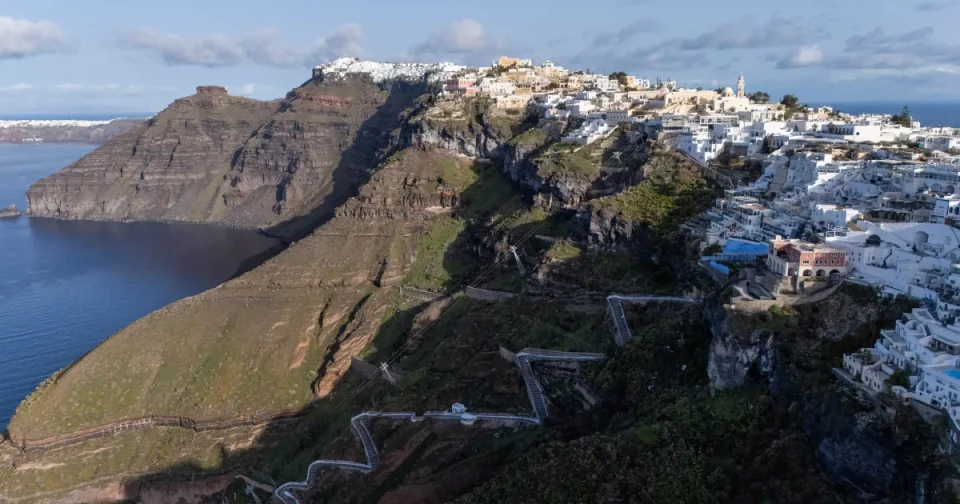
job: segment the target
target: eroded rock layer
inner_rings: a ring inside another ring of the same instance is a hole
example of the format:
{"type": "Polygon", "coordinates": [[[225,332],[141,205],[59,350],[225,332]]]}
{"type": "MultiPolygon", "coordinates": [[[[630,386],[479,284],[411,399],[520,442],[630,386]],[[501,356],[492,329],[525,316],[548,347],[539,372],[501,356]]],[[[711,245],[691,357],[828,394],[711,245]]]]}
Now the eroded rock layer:
{"type": "Polygon", "coordinates": [[[277,232],[302,237],[350,196],[357,183],[371,171],[390,147],[397,145],[398,118],[425,89],[422,83],[403,81],[374,82],[367,76],[350,75],[326,80],[322,74],[290,92],[283,100],[268,102],[230,96],[223,87],[199,86],[196,94],[177,101],[144,124],[109,141],[105,145],[57,173],[35,183],[28,191],[28,213],[38,216],[72,219],[214,222],[243,227],[270,227],[283,223],[277,232]]]}

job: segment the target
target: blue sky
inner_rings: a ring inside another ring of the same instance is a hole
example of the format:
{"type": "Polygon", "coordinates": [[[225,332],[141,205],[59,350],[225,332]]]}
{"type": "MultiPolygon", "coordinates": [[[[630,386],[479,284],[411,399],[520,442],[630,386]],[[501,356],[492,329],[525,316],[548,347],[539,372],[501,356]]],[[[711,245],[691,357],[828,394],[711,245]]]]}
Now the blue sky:
{"type": "Polygon", "coordinates": [[[155,112],[202,84],[226,85],[233,93],[262,98],[278,98],[310,77],[310,67],[343,55],[380,60],[449,60],[470,64],[486,64],[501,53],[550,60],[566,67],[606,72],[621,70],[646,78],[672,78],[690,87],[733,86],[739,71],[745,73],[748,91],[765,90],[776,98],[789,91],[809,103],[859,100],[928,101],[960,101],[960,34],[955,25],[960,16],[960,0],[867,0],[780,2],[745,0],[718,2],[714,0],[594,0],[588,3],[554,0],[459,2],[425,0],[333,2],[329,0],[244,1],[166,0],[162,2],[30,0],[4,2],[0,9],[0,115],[43,113],[155,112]]]}

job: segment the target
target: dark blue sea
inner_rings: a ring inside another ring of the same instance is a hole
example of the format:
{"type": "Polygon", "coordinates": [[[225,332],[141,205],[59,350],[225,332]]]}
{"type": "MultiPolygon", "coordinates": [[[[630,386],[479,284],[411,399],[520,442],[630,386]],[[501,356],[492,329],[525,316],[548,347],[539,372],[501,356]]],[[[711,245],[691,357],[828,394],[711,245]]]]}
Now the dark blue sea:
{"type": "MultiPolygon", "coordinates": [[[[147,223],[128,224],[21,218],[0,220],[0,430],[5,428],[17,405],[45,378],[83,355],[107,337],[137,319],[173,301],[210,289],[233,275],[244,260],[273,246],[275,242],[254,232],[202,225],[147,223]]],[[[56,171],[90,151],[93,146],[44,144],[40,145],[0,145],[0,207],[15,203],[22,210],[25,206],[24,193],[32,181],[56,171]]]]}
{"type": "Polygon", "coordinates": [[[960,127],[960,102],[912,102],[908,101],[898,102],[884,101],[880,102],[863,102],[827,103],[838,111],[857,114],[862,113],[873,113],[896,114],[901,112],[904,106],[908,106],[912,117],[924,126],[941,126],[960,127]]]}

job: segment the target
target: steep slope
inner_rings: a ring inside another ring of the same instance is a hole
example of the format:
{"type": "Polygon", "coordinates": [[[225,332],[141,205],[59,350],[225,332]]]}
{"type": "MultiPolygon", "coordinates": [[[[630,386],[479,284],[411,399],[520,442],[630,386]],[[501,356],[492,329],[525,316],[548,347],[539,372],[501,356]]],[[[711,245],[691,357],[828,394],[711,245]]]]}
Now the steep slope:
{"type": "Polygon", "coordinates": [[[423,75],[405,75],[401,78],[376,80],[367,74],[322,71],[330,66],[321,68],[314,77],[278,101],[266,102],[230,96],[223,87],[199,86],[197,94],[179,100],[140,127],[118,137],[68,167],[35,183],[28,191],[28,211],[31,215],[71,219],[123,220],[162,220],[224,223],[233,226],[266,228],[283,224],[272,231],[295,239],[304,236],[350,196],[354,189],[399,142],[398,131],[404,111],[409,112],[428,87],[423,75]]]}
{"type": "MultiPolygon", "coordinates": [[[[502,192],[488,190],[498,180],[486,181],[487,190],[477,195],[471,187],[499,174],[496,168],[482,167],[430,150],[409,149],[392,156],[327,223],[257,269],[212,290],[170,305],[132,324],[44,384],[20,406],[8,429],[14,445],[30,447],[35,440],[151,415],[176,416],[194,421],[235,419],[239,417],[270,416],[295,411],[328,394],[349,366],[350,358],[369,346],[388,309],[396,303],[399,285],[418,262],[444,260],[422,252],[426,233],[436,219],[460,219],[451,214],[460,202],[470,200],[471,212],[498,208],[502,192]]],[[[214,434],[148,429],[86,441],[82,452],[74,445],[51,451],[29,451],[13,463],[20,468],[25,464],[33,470],[0,468],[0,489],[6,497],[34,495],[41,490],[55,493],[102,478],[114,479],[191,459],[202,467],[208,465],[216,438],[193,445],[185,440],[214,434]],[[103,448],[104,458],[93,455],[86,463],[96,467],[96,478],[81,471],[51,482],[42,467],[61,473],[58,462],[103,448]],[[117,464],[109,454],[143,444],[164,447],[130,453],[124,464],[117,464]]]]}
{"type": "Polygon", "coordinates": [[[277,108],[278,104],[231,96],[220,86],[200,86],[195,95],[177,100],[166,109],[140,126],[116,137],[81,159],[60,171],[35,183],[28,191],[28,213],[38,216],[77,219],[134,220],[220,221],[226,216],[226,209],[219,197],[224,177],[237,150],[277,108]]]}
{"type": "Polygon", "coordinates": [[[376,82],[368,75],[348,74],[342,77],[321,76],[290,92],[279,109],[238,152],[233,167],[225,178],[229,186],[222,195],[229,212],[224,222],[239,225],[269,226],[295,218],[279,229],[290,235],[302,235],[349,197],[356,184],[369,174],[391,147],[398,147],[400,118],[426,90],[425,82],[400,80],[376,82]]]}

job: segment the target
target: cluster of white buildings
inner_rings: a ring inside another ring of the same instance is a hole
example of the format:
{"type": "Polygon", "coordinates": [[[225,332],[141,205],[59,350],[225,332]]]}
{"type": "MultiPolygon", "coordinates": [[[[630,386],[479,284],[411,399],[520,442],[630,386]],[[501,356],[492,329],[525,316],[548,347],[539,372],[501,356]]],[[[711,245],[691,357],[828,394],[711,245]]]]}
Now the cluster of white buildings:
{"type": "Polygon", "coordinates": [[[954,444],[960,444],[960,326],[953,322],[943,322],[926,309],[917,309],[898,320],[894,328],[882,330],[874,346],[843,357],[843,367],[834,369],[834,374],[843,381],[871,394],[889,393],[905,402],[914,401],[945,412],[953,425],[950,434],[954,444]]]}
{"type": "Polygon", "coordinates": [[[828,109],[815,109],[784,119],[777,105],[743,103],[735,100],[743,95],[741,82],[732,97],[727,89],[712,101],[700,95],[698,112],[663,113],[659,125],[662,132],[676,134],[676,148],[701,164],[705,170],[719,173],[710,162],[723,152],[759,163],[763,174],[748,186],[731,189],[695,222],[706,243],[723,245],[721,254],[707,258],[715,262],[741,260],[755,262],[762,256],[736,253],[745,242],[766,247],[767,254],[756,277],[780,279],[767,293],[780,292],[783,285],[792,286],[792,294],[803,295],[804,286],[844,278],[879,288],[888,295],[905,295],[922,300],[924,307],[904,316],[893,329],[883,330],[874,346],[843,357],[843,366],[834,370],[837,377],[872,394],[884,393],[945,411],[952,421],[954,442],[960,444],[960,256],[960,156],[950,152],[960,147],[960,133],[950,128],[924,128],[915,122],[909,127],[891,123],[890,116],[837,114],[828,109]]]}
{"type": "Polygon", "coordinates": [[[442,96],[452,98],[479,96],[490,97],[498,109],[519,109],[534,107],[546,118],[563,120],[580,119],[580,126],[563,137],[561,141],[580,144],[588,144],[609,134],[620,123],[637,121],[636,113],[640,107],[663,102],[663,97],[675,89],[676,83],[660,83],[652,90],[650,80],[628,75],[613,78],[607,75],[571,71],[555,65],[550,60],[536,66],[531,60],[502,57],[490,67],[468,68],[448,76],[444,82],[442,96]]]}

